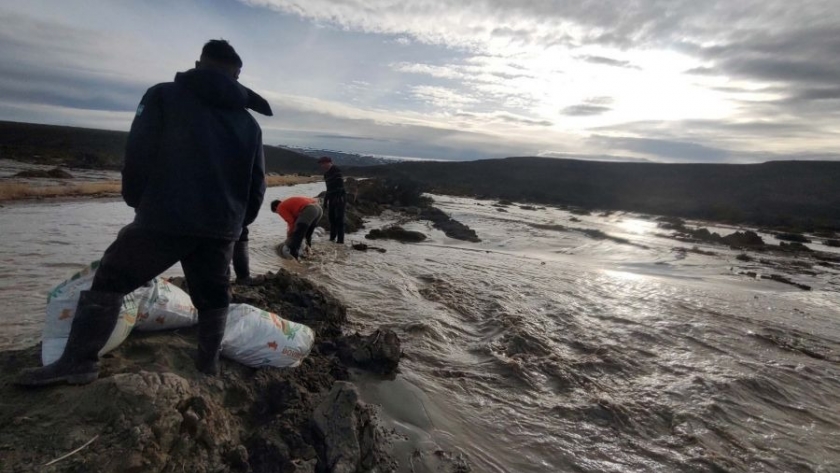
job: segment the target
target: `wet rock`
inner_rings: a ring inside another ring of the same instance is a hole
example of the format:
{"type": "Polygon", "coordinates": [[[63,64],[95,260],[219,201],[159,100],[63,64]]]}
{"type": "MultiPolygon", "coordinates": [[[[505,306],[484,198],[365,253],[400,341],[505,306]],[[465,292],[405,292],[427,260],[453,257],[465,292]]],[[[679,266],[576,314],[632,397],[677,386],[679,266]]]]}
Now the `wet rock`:
{"type": "Polygon", "coordinates": [[[68,179],[75,177],[68,172],[60,168],[57,167],[49,170],[27,170],[21,171],[12,176],[15,178],[45,178],[68,179]]]}
{"type": "Polygon", "coordinates": [[[684,231],[686,227],[685,226],[685,221],[680,218],[676,217],[671,217],[663,216],[656,219],[659,222],[657,226],[664,229],[671,230],[684,231]]]}
{"type": "Polygon", "coordinates": [[[777,233],[773,236],[780,240],[793,242],[806,243],[811,243],[811,240],[801,234],[797,233],[777,233]]]}
{"type": "Polygon", "coordinates": [[[778,274],[772,274],[767,278],[772,280],[797,287],[800,289],[810,291],[812,287],[805,284],[795,282],[785,276],[778,274]]]}
{"type": "Polygon", "coordinates": [[[293,462],[295,468],[293,473],[317,473],[317,462],[316,458],[311,460],[305,461],[301,460],[293,462]]]}
{"type": "Polygon", "coordinates": [[[481,241],[475,232],[467,226],[451,217],[441,210],[435,207],[429,207],[422,209],[419,218],[422,220],[427,220],[432,222],[434,227],[444,232],[447,237],[464,241],[477,242],[481,241]]]}
{"type": "Polygon", "coordinates": [[[259,473],[269,473],[277,471],[293,471],[293,464],[290,459],[288,446],[281,440],[260,435],[254,437],[248,441],[247,448],[250,472],[259,473]]]}
{"type": "Polygon", "coordinates": [[[504,199],[500,200],[494,205],[501,206],[509,206],[514,205],[512,201],[504,199]]]}
{"type": "MultiPolygon", "coordinates": [[[[454,219],[441,210],[432,206],[432,201],[429,197],[423,196],[419,184],[407,180],[381,179],[367,179],[363,181],[348,179],[344,184],[357,196],[352,208],[358,209],[359,215],[379,215],[386,209],[400,212],[412,218],[431,221],[434,227],[442,231],[450,238],[460,240],[477,242],[481,241],[472,229],[454,219]]],[[[321,224],[326,228],[330,226],[321,224]]]]}
{"type": "Polygon", "coordinates": [[[519,207],[523,210],[534,211],[539,210],[535,207],[530,205],[523,205],[519,207]]]}
{"type": "Polygon", "coordinates": [[[562,232],[570,230],[562,225],[556,224],[545,224],[529,223],[525,223],[531,226],[531,227],[544,230],[558,231],[562,232]]]}
{"type": "Polygon", "coordinates": [[[386,249],[369,245],[362,243],[354,243],[350,246],[355,250],[365,252],[369,250],[384,253],[387,251],[386,249]]]}
{"type": "Polygon", "coordinates": [[[399,226],[391,226],[381,229],[375,229],[368,233],[364,238],[371,239],[390,239],[402,242],[416,243],[424,241],[427,237],[423,234],[419,232],[406,230],[399,226]]]}
{"type": "Polygon", "coordinates": [[[425,207],[431,203],[431,199],[422,195],[423,191],[418,183],[407,179],[369,179],[363,180],[347,179],[344,186],[357,197],[357,205],[363,212],[368,211],[370,215],[377,214],[380,210],[377,206],[386,205],[401,207],[425,207]]]}
{"type": "Polygon", "coordinates": [[[496,211],[505,213],[509,212],[507,210],[503,208],[498,207],[497,206],[496,211]]]}
{"type": "Polygon", "coordinates": [[[742,253],[736,256],[736,258],[737,260],[747,262],[753,261],[755,259],[744,253],[742,253]]]}
{"type": "Polygon", "coordinates": [[[732,234],[720,238],[722,242],[734,247],[742,247],[759,246],[764,245],[763,239],[756,233],[752,231],[747,231],[741,232],[739,231],[732,234]]]}
{"type": "Polygon", "coordinates": [[[812,252],[812,250],[803,244],[798,242],[794,242],[790,243],[781,242],[779,246],[779,250],[787,252],[812,252]]]}
{"type": "Polygon", "coordinates": [[[577,223],[582,221],[582,220],[576,217],[571,217],[570,219],[570,223],[571,222],[577,223]]]}
{"type": "Polygon", "coordinates": [[[823,241],[824,245],[831,247],[840,247],[840,239],[828,239],[823,241]]]}
{"type": "Polygon", "coordinates": [[[742,274],[748,277],[758,280],[763,279],[767,279],[782,283],[791,285],[799,288],[800,289],[810,291],[812,287],[805,284],[798,283],[783,275],[779,274],[772,274],[768,276],[764,277],[759,273],[755,271],[750,271],[740,272],[736,271],[737,274],[742,274]]]}
{"type": "Polygon", "coordinates": [[[372,372],[385,375],[395,373],[397,369],[401,355],[401,343],[399,337],[391,329],[380,329],[369,335],[365,336],[356,333],[339,339],[337,345],[340,358],[347,364],[365,369],[372,372]]]}
{"type": "Polygon", "coordinates": [[[432,451],[423,451],[417,450],[413,452],[412,459],[412,465],[423,465],[416,471],[425,471],[439,473],[469,473],[473,471],[471,464],[462,453],[454,453],[439,449],[432,451]]]}
{"type": "Polygon", "coordinates": [[[227,462],[234,470],[241,471],[247,471],[251,468],[248,462],[248,451],[244,445],[239,445],[227,453],[227,462]]]}
{"type": "Polygon", "coordinates": [[[384,440],[375,427],[371,410],[359,401],[359,394],[351,383],[337,382],[321,404],[314,410],[313,423],[316,435],[321,441],[320,454],[325,471],[332,473],[355,473],[359,471],[369,471],[375,466],[383,462],[383,456],[381,449],[384,440]]]}
{"type": "Polygon", "coordinates": [[[590,210],[576,207],[572,207],[569,211],[571,214],[575,215],[588,216],[592,214],[590,210]]]}
{"type": "Polygon", "coordinates": [[[678,247],[672,248],[672,251],[679,253],[683,255],[683,257],[688,253],[697,254],[707,256],[716,256],[717,253],[710,251],[702,250],[697,246],[693,246],[692,248],[678,247]]]}

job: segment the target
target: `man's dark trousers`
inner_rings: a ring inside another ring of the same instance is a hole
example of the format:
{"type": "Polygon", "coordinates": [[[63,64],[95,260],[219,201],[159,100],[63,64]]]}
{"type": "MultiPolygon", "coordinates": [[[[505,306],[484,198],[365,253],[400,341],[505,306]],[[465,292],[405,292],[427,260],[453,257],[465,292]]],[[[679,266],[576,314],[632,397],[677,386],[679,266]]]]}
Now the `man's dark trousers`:
{"type": "Polygon", "coordinates": [[[341,195],[327,198],[328,216],[330,227],[330,241],[337,241],[337,243],[344,244],[344,222],[345,214],[346,198],[344,194],[341,195]]]}
{"type": "Polygon", "coordinates": [[[121,230],[117,238],[106,250],[97,270],[91,287],[91,291],[128,294],[180,261],[185,274],[191,299],[198,312],[226,308],[230,302],[229,266],[231,262],[234,242],[228,240],[171,234],[137,227],[134,223],[130,224],[121,230]]]}

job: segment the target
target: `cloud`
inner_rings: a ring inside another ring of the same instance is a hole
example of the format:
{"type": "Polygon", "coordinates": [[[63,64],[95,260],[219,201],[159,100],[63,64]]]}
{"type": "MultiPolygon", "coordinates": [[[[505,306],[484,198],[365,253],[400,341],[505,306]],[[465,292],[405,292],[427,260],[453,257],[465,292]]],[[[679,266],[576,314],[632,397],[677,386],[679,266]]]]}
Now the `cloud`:
{"type": "Polygon", "coordinates": [[[4,64],[0,82],[0,100],[9,103],[47,105],[101,111],[122,111],[133,110],[150,84],[142,81],[142,74],[114,73],[119,66],[109,59],[108,48],[124,46],[124,39],[117,37],[107,37],[101,33],[59,25],[0,10],[0,22],[5,26],[0,32],[0,63],[4,64]]]}
{"type": "Polygon", "coordinates": [[[442,87],[426,86],[417,86],[412,88],[412,95],[422,101],[427,102],[441,109],[448,109],[460,107],[464,105],[476,103],[479,101],[475,98],[464,95],[452,89],[442,87]]]}
{"type": "Polygon", "coordinates": [[[564,108],[561,112],[563,115],[574,116],[594,116],[603,114],[611,110],[611,108],[605,106],[586,104],[581,104],[564,108]]]}
{"type": "Polygon", "coordinates": [[[534,119],[505,112],[480,113],[460,111],[454,114],[456,117],[467,118],[473,121],[489,123],[503,123],[527,126],[532,127],[546,127],[554,125],[551,121],[545,120],[534,119]]]}
{"type": "Polygon", "coordinates": [[[585,56],[579,56],[578,59],[589,63],[605,65],[609,66],[626,68],[635,69],[640,69],[639,67],[632,64],[631,62],[622,60],[618,60],[600,56],[583,55],[585,56]]]}
{"type": "Polygon", "coordinates": [[[541,151],[536,155],[539,157],[544,157],[566,159],[611,162],[637,162],[641,163],[654,162],[649,159],[636,157],[617,155],[580,154],[550,151],[541,151]]]}
{"type": "Polygon", "coordinates": [[[318,135],[313,135],[316,139],[331,140],[345,140],[362,141],[385,142],[389,142],[390,140],[361,136],[353,136],[334,134],[322,134],[318,135]]]}
{"type": "Polygon", "coordinates": [[[603,114],[613,109],[609,105],[613,103],[612,97],[600,96],[587,98],[584,103],[566,107],[560,111],[561,114],[569,116],[594,116],[603,114]]]}
{"type": "Polygon", "coordinates": [[[730,151],[696,143],[682,141],[632,137],[619,137],[599,135],[595,135],[589,138],[599,146],[609,149],[618,149],[637,153],[669,161],[712,162],[724,162],[732,155],[730,151]]]}
{"type": "Polygon", "coordinates": [[[50,122],[126,124],[145,88],[171,78],[174,72],[191,66],[198,45],[211,36],[231,39],[246,60],[242,82],[267,95],[279,116],[261,120],[270,139],[312,145],[328,141],[356,152],[454,159],[530,154],[549,149],[553,153],[674,161],[734,161],[767,158],[829,156],[840,140],[840,66],[835,57],[840,47],[835,0],[654,1],[580,0],[575,2],[538,0],[419,0],[411,3],[386,0],[249,0],[203,4],[174,1],[164,17],[154,2],[65,1],[29,0],[0,6],[0,119],[41,119],[50,122]]]}
{"type": "MultiPolygon", "coordinates": [[[[265,96],[272,103],[275,113],[274,117],[258,117],[263,128],[266,143],[281,143],[298,146],[313,146],[330,147],[354,152],[448,160],[461,159],[477,159],[534,153],[549,143],[526,134],[516,138],[476,128],[470,129],[451,126],[444,117],[437,118],[421,112],[406,112],[396,116],[382,110],[365,110],[341,103],[312,98],[270,93],[265,96]],[[324,133],[333,129],[335,133],[324,133]]],[[[488,126],[545,126],[549,124],[505,113],[465,114],[455,113],[453,117],[464,118],[488,126]]],[[[534,136],[545,135],[536,130],[534,136]]]]}

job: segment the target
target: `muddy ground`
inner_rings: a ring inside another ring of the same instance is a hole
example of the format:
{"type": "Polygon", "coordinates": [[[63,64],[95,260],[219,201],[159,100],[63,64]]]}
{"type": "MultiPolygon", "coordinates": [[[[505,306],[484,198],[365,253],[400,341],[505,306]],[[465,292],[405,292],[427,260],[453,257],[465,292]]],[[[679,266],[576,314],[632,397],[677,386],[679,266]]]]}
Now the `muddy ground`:
{"type": "Polygon", "coordinates": [[[197,337],[194,329],[149,333],[134,332],[123,345],[104,357],[99,379],[90,385],[23,389],[13,385],[14,376],[22,367],[39,366],[40,346],[0,353],[0,472],[320,472],[393,471],[398,463],[388,455],[389,435],[377,424],[375,407],[362,404],[352,384],[346,383],[349,367],[364,368],[381,375],[395,375],[400,357],[400,341],[394,333],[385,329],[368,335],[342,333],[347,310],[334,296],[306,280],[283,270],[258,277],[254,286],[234,286],[234,298],[310,326],[316,333],[316,344],[298,368],[251,368],[223,359],[220,377],[207,377],[192,367],[197,337]]]}

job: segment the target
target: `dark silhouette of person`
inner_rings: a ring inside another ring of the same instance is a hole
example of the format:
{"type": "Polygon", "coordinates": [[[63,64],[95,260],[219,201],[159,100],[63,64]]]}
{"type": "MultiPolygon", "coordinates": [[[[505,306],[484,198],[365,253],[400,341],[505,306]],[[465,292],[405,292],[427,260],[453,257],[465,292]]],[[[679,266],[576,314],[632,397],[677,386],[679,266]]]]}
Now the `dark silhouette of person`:
{"type": "Polygon", "coordinates": [[[237,82],[243,62],[232,46],[224,40],[211,40],[205,44],[194,69],[176,74],[174,81],[153,86],[145,94],[138,107],[129,134],[122,173],[122,196],[127,205],[135,209],[134,221],[122,229],[103,255],[90,289],[81,293],[65,350],[59,360],[45,367],[24,370],[16,382],[21,385],[31,386],[61,383],[86,384],[98,378],[98,354],[109,338],[117,322],[124,296],[180,261],[185,274],[192,301],[198,312],[198,348],[194,366],[203,373],[217,374],[219,353],[230,301],[230,266],[234,244],[240,237],[243,228],[255,220],[265,193],[264,160],[261,128],[247,109],[266,115],[272,114],[269,104],[259,95],[237,82]]]}
{"type": "Polygon", "coordinates": [[[317,161],[320,168],[324,173],[324,177],[327,189],[324,198],[325,207],[327,207],[328,219],[330,226],[330,240],[339,244],[344,244],[344,232],[346,200],[346,193],[344,185],[343,177],[339,168],[333,164],[330,157],[324,156],[317,161]]]}

